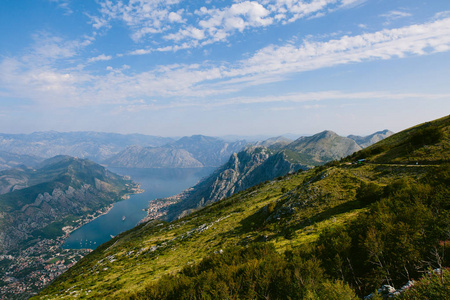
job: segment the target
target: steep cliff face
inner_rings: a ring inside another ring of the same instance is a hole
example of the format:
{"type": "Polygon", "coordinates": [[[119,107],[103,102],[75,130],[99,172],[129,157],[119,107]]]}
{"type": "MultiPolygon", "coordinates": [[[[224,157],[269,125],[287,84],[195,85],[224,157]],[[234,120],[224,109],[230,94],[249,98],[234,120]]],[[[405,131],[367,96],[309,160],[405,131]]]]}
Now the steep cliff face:
{"type": "Polygon", "coordinates": [[[228,197],[237,192],[241,191],[265,181],[294,172],[305,166],[299,164],[288,162],[286,155],[282,152],[274,152],[266,147],[258,146],[251,146],[240,152],[232,154],[228,162],[221,167],[208,177],[192,188],[178,195],[180,202],[168,208],[167,217],[169,220],[186,214],[193,210],[228,197]]]}
{"type": "Polygon", "coordinates": [[[129,180],[110,172],[101,166],[90,161],[66,156],[60,156],[55,158],[47,160],[36,169],[28,168],[8,170],[0,173],[3,182],[0,187],[4,194],[0,196],[0,253],[6,253],[17,248],[26,240],[41,237],[50,237],[62,235],[62,228],[69,221],[105,208],[121,198],[127,193],[131,193],[136,186],[129,180]]]}

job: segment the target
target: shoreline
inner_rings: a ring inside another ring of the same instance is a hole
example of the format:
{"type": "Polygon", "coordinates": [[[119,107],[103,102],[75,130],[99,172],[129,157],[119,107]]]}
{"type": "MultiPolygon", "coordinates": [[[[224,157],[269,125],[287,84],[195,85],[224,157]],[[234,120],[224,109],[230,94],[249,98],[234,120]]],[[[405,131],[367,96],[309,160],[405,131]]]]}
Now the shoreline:
{"type": "Polygon", "coordinates": [[[136,183],[136,187],[129,193],[127,193],[120,197],[121,200],[115,201],[108,206],[102,209],[100,209],[91,214],[88,215],[83,218],[79,219],[74,222],[80,222],[73,226],[69,225],[62,228],[64,235],[57,238],[55,240],[62,239],[58,245],[61,249],[82,250],[84,249],[94,251],[90,248],[78,248],[80,249],[64,248],[62,247],[65,241],[70,235],[73,232],[79,229],[85,225],[106,214],[110,212],[110,210],[114,207],[115,203],[123,201],[130,199],[130,196],[143,193],[146,190],[141,189],[139,183],[136,183]]]}

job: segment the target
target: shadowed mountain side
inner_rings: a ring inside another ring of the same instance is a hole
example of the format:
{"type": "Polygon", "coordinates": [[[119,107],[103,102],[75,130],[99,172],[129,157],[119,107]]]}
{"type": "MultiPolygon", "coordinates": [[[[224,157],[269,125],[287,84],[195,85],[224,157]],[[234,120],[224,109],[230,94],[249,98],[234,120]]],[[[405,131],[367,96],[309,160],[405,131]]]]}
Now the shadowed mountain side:
{"type": "Polygon", "coordinates": [[[2,180],[2,188],[3,192],[8,188],[13,191],[0,195],[0,254],[16,249],[27,240],[42,237],[50,238],[59,236],[63,234],[62,227],[69,225],[78,218],[108,207],[115,201],[122,199],[127,193],[131,193],[138,187],[128,180],[107,170],[103,167],[91,161],[65,156],[57,156],[41,163],[37,169],[28,168],[7,170],[0,173],[2,180]]]}
{"type": "Polygon", "coordinates": [[[17,167],[21,165],[25,165],[33,167],[43,160],[43,158],[31,155],[21,155],[4,151],[0,151],[0,170],[3,170],[17,167]]]}

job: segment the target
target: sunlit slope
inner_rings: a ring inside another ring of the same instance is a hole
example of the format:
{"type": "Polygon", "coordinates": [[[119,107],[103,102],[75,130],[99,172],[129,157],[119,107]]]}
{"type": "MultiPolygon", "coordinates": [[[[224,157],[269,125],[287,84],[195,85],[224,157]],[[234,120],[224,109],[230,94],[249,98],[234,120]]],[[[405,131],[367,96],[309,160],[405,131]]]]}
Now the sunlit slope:
{"type": "Polygon", "coordinates": [[[350,156],[350,159],[367,159],[375,163],[409,163],[428,164],[444,162],[450,160],[450,142],[448,138],[450,134],[450,115],[431,122],[427,122],[413,127],[391,136],[350,156]]]}
{"type": "MultiPolygon", "coordinates": [[[[449,117],[399,133],[368,149],[382,147],[382,151],[354,155],[353,160],[364,158],[378,163],[350,164],[344,162],[334,163],[264,183],[224,199],[179,220],[169,223],[157,221],[148,222],[120,235],[101,246],[60,277],[37,297],[41,299],[67,299],[75,297],[85,299],[113,297],[122,298],[134,297],[143,299],[150,298],[151,291],[158,288],[158,280],[165,275],[173,275],[190,265],[195,266],[204,258],[230,251],[235,246],[246,247],[260,243],[273,245],[277,252],[284,255],[285,251],[306,247],[317,259],[310,260],[324,273],[323,277],[348,283],[360,294],[371,291],[385,280],[384,269],[372,268],[371,257],[366,258],[368,238],[364,220],[374,218],[384,206],[379,204],[395,198],[396,188],[406,191],[417,189],[432,200],[433,187],[442,190],[442,195],[449,195],[446,186],[448,171],[443,163],[448,157],[449,117]],[[440,135],[430,142],[413,143],[410,153],[414,153],[415,160],[406,160],[402,148],[406,140],[421,130],[422,126],[429,128],[439,128],[440,135]],[[333,246],[333,228],[338,232],[348,232],[349,245],[344,252],[333,246]],[[433,164],[415,164],[416,159],[420,162],[428,161],[433,164]],[[333,267],[336,262],[340,262],[341,269],[333,267]],[[352,251],[358,254],[361,248],[361,255],[349,255],[352,251]],[[412,162],[403,166],[400,162],[412,162]],[[356,227],[366,231],[357,232],[356,227]],[[350,264],[353,259],[358,263],[350,264]]],[[[392,270],[389,279],[396,283],[404,278],[397,273],[397,264],[391,263],[385,270],[392,270]]],[[[432,247],[440,237],[436,236],[421,244],[432,247]]],[[[439,213],[447,211],[446,201],[441,200],[439,213]]],[[[389,212],[395,214],[395,210],[403,206],[394,204],[389,212]]],[[[317,282],[327,283],[320,277],[317,282]]],[[[401,201],[411,201],[402,196],[401,201]]],[[[417,207],[429,205],[419,203],[417,207]]],[[[404,265],[406,271],[411,266],[404,265]]],[[[391,216],[387,221],[396,219],[391,216]]]]}

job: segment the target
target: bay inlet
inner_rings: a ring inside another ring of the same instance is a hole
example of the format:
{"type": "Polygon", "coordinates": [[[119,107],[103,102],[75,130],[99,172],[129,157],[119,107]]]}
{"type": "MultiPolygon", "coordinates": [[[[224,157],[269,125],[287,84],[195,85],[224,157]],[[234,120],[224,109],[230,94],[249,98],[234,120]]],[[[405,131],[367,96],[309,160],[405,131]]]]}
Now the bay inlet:
{"type": "Polygon", "coordinates": [[[150,201],[159,198],[163,198],[178,194],[185,189],[194,185],[202,178],[212,173],[216,168],[161,168],[155,169],[119,168],[107,168],[117,174],[130,176],[133,181],[140,183],[143,193],[131,195],[129,199],[115,203],[111,210],[107,213],[84,225],[71,233],[64,243],[62,248],[71,249],[81,249],[85,248],[94,249],[103,243],[120,233],[136,226],[140,220],[146,216],[146,210],[150,201]]]}

